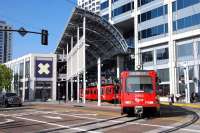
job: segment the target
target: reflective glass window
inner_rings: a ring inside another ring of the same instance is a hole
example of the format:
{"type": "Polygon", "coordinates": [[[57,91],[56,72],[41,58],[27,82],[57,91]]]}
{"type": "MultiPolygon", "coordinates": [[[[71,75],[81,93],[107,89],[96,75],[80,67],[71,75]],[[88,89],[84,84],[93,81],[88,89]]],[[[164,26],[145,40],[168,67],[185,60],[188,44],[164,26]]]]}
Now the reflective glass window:
{"type": "Polygon", "coordinates": [[[169,58],[169,55],[168,48],[161,48],[163,49],[158,49],[156,50],[157,60],[164,60],[169,58]]]}
{"type": "Polygon", "coordinates": [[[158,76],[158,77],[161,81],[162,82],[170,81],[169,80],[169,68],[165,68],[167,69],[159,69],[157,70],[158,76]]]}
{"type": "Polygon", "coordinates": [[[184,19],[179,19],[177,22],[177,28],[179,29],[183,29],[184,27],[184,19]]]}
{"type": "Polygon", "coordinates": [[[164,24],[160,25],[146,29],[139,32],[138,34],[140,34],[140,36],[139,40],[146,38],[155,36],[163,34],[168,32],[168,25],[167,24],[164,24]]]}
{"type": "Polygon", "coordinates": [[[200,41],[198,41],[197,44],[198,51],[198,55],[200,55],[200,41]]]}
{"type": "Polygon", "coordinates": [[[193,80],[194,76],[194,66],[190,66],[188,67],[189,71],[188,69],[189,75],[189,80],[193,80]]]}
{"type": "Polygon", "coordinates": [[[138,7],[142,6],[143,5],[147,4],[155,0],[138,0],[138,7]]]}
{"type": "Polygon", "coordinates": [[[20,79],[24,78],[23,77],[24,69],[24,63],[20,63],[20,67],[19,72],[20,79]]]}
{"type": "Polygon", "coordinates": [[[162,96],[168,96],[170,92],[170,85],[168,84],[163,84],[159,85],[159,95],[162,96]]]}
{"type": "Polygon", "coordinates": [[[174,31],[177,30],[190,27],[190,26],[194,26],[200,24],[200,14],[194,14],[194,15],[179,19],[175,21],[173,21],[173,29],[174,31]]]}
{"type": "Polygon", "coordinates": [[[138,16],[138,21],[139,23],[142,22],[155,18],[163,15],[167,14],[167,5],[163,5],[165,6],[161,6],[155,9],[149,11],[141,14],[139,15],[138,16]],[[141,21],[139,21],[140,18],[141,21]]]}
{"type": "Polygon", "coordinates": [[[192,25],[192,17],[190,16],[188,17],[186,17],[184,21],[184,27],[188,27],[192,25]]]}
{"type": "Polygon", "coordinates": [[[193,44],[192,43],[188,43],[186,44],[178,45],[177,48],[177,57],[180,58],[184,57],[193,56],[193,44]]]}
{"type": "Polygon", "coordinates": [[[200,0],[177,0],[172,3],[173,12],[177,10],[179,10],[190,6],[194,5],[198,3],[200,3],[200,0]]]}
{"type": "Polygon", "coordinates": [[[101,17],[107,20],[109,19],[109,15],[107,14],[106,14],[101,17]]]}
{"type": "Polygon", "coordinates": [[[101,11],[102,10],[108,7],[109,4],[108,0],[106,1],[100,4],[102,5],[99,7],[101,7],[101,11]]]}
{"type": "Polygon", "coordinates": [[[120,7],[113,10],[112,13],[112,17],[114,17],[121,14],[131,10],[133,9],[133,5],[132,7],[133,2],[126,4],[120,7]]]}
{"type": "Polygon", "coordinates": [[[153,62],[153,51],[149,51],[147,52],[143,52],[142,55],[142,62],[144,63],[149,62],[153,62]]]}
{"type": "Polygon", "coordinates": [[[157,16],[162,16],[164,13],[164,9],[162,5],[161,7],[157,8],[157,16]]]}

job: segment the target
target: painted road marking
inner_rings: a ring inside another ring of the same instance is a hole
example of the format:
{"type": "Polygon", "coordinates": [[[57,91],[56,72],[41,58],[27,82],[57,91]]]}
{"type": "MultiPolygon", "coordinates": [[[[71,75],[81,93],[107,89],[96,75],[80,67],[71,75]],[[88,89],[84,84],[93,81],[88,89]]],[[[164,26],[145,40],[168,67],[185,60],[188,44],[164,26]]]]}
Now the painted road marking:
{"type": "MultiPolygon", "coordinates": [[[[71,129],[81,131],[85,131],[84,129],[70,128],[72,126],[66,126],[53,123],[49,123],[44,121],[40,121],[32,119],[31,119],[20,117],[10,115],[0,114],[0,116],[2,116],[9,117],[9,116],[21,119],[32,121],[38,122],[50,125],[58,126],[58,127],[71,129]]],[[[105,120],[107,119],[93,118],[80,116],[69,114],[63,114],[55,112],[40,111],[36,111],[32,113],[34,113],[53,114],[64,116],[68,116],[80,118],[86,119],[97,120],[105,120]]],[[[147,126],[157,127],[164,128],[175,128],[172,126],[165,126],[161,125],[149,124],[141,123],[131,122],[126,124],[133,124],[147,126]]],[[[180,130],[193,132],[200,133],[200,131],[198,130],[186,128],[182,129],[180,129],[180,130]]],[[[122,122],[124,121],[116,120],[112,120],[112,122],[122,122]]]]}
{"type": "Polygon", "coordinates": [[[61,120],[62,118],[58,116],[59,117],[49,116],[43,116],[43,117],[51,119],[54,119],[61,120]]]}
{"type": "MultiPolygon", "coordinates": [[[[81,116],[70,114],[64,114],[56,112],[48,112],[48,114],[54,114],[64,116],[69,116],[79,118],[85,119],[96,120],[106,120],[104,119],[94,118],[81,116]]],[[[44,111],[40,111],[38,112],[42,112],[44,111]]]]}
{"type": "MultiPolygon", "coordinates": [[[[87,130],[79,128],[71,128],[70,126],[66,126],[54,123],[47,122],[33,119],[26,118],[20,117],[14,117],[16,118],[29,121],[41,123],[50,125],[59,127],[63,128],[67,128],[71,130],[82,131],[87,131],[87,130]]],[[[89,131],[89,133],[99,133],[101,132],[89,131]]]]}
{"type": "Polygon", "coordinates": [[[0,122],[0,125],[5,124],[12,122],[14,122],[14,120],[10,119],[6,119],[6,121],[2,122],[0,122]]]}
{"type": "MultiPolygon", "coordinates": [[[[50,122],[43,121],[32,119],[22,117],[10,115],[0,114],[0,116],[2,116],[9,117],[9,116],[20,119],[24,120],[29,121],[40,123],[47,124],[48,125],[55,126],[63,128],[65,128],[78,131],[87,131],[87,130],[79,128],[71,128],[71,126],[67,126],[54,123],[50,123],[50,122]]],[[[93,131],[89,131],[89,133],[101,133],[99,132],[93,131]]]]}

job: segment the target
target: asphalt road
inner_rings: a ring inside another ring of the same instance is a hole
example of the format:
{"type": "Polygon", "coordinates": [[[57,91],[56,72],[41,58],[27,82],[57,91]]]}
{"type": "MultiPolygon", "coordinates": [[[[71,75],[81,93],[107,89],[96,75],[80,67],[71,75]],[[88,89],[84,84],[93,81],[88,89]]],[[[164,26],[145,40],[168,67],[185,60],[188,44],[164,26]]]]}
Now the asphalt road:
{"type": "Polygon", "coordinates": [[[34,105],[28,106],[20,108],[13,108],[0,111],[0,133],[24,133],[31,132],[44,133],[48,132],[57,133],[79,133],[86,132],[97,133],[101,132],[110,133],[142,133],[140,132],[153,133],[157,132],[164,133],[170,132],[191,133],[200,133],[200,122],[199,118],[200,114],[200,110],[196,109],[191,109],[180,107],[169,106],[163,105],[161,109],[161,117],[144,118],[140,118],[124,116],[121,116],[119,107],[113,107],[105,106],[107,107],[84,106],[75,106],[72,104],[63,104],[59,105],[55,104],[36,104],[34,105]]]}

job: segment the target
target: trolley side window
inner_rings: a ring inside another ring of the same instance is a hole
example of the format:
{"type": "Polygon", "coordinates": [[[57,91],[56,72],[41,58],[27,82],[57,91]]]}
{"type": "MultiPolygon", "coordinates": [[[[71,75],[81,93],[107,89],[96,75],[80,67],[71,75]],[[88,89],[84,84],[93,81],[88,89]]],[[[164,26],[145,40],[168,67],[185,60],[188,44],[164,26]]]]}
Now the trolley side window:
{"type": "Polygon", "coordinates": [[[131,76],[133,77],[128,77],[126,81],[126,91],[129,92],[137,92],[141,91],[145,92],[149,92],[149,93],[153,91],[152,81],[151,77],[145,76],[137,77],[131,76]]]}

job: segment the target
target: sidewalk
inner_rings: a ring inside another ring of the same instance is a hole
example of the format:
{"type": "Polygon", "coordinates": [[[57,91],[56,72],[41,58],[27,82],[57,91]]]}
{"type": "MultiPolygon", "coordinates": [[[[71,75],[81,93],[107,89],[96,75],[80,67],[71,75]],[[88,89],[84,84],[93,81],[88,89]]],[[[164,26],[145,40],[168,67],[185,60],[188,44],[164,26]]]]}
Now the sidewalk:
{"type": "MultiPolygon", "coordinates": [[[[171,105],[175,106],[184,107],[196,108],[200,109],[200,102],[196,102],[198,103],[174,103],[171,105]]],[[[165,105],[169,105],[169,103],[167,102],[161,102],[161,106],[162,104],[165,105]]]]}

